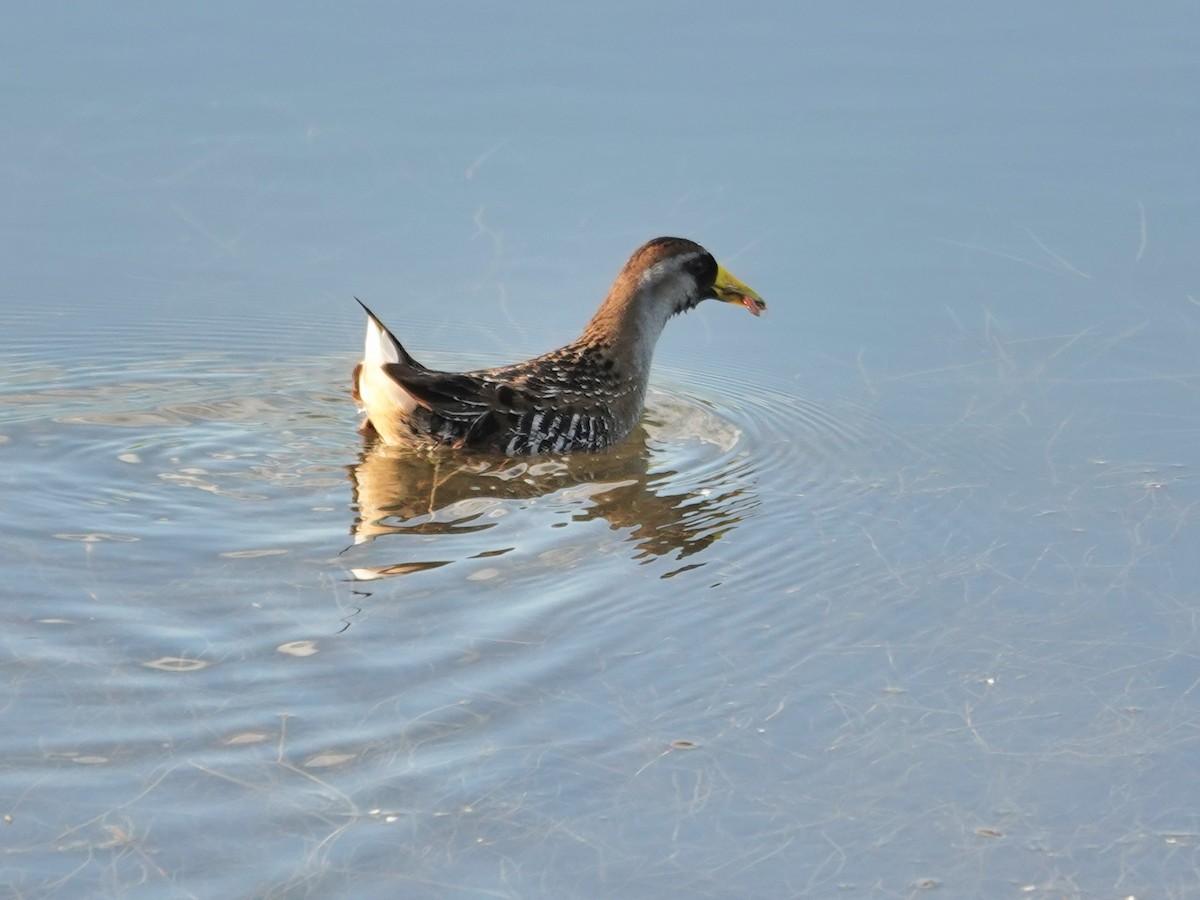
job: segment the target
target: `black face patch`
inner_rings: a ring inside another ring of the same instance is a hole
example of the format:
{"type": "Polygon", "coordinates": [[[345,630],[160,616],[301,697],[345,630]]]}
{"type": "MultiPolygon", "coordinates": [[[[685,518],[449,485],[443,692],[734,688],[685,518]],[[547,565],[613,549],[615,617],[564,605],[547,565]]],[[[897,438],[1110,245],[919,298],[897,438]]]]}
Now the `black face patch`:
{"type": "Polygon", "coordinates": [[[683,268],[690,273],[694,278],[701,297],[712,298],[719,265],[710,253],[703,252],[688,259],[683,268]]]}

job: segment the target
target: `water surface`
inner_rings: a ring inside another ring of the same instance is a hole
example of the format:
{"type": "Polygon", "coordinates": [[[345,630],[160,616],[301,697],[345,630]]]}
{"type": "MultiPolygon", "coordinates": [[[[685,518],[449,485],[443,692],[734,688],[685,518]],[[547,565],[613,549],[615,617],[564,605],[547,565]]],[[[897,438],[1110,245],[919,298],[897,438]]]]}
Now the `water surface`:
{"type": "Polygon", "coordinates": [[[1196,887],[1198,666],[1196,611],[1198,353],[1195,13],[1188,7],[1097,7],[1089,18],[1039,7],[823,12],[778,6],[747,13],[666,5],[631,10],[546,7],[264,12],[171,11],[17,15],[4,40],[11,84],[0,172],[8,196],[0,296],[0,523],[5,591],[0,785],[5,889],[16,897],[919,896],[1188,897],[1196,887]],[[361,338],[357,293],[429,364],[467,367],[515,360],[574,338],[630,250],[660,232],[701,240],[772,305],[764,320],[707,306],[670,325],[660,346],[645,423],[627,442],[600,455],[515,461],[411,453],[362,444],[347,383],[361,338]]]}

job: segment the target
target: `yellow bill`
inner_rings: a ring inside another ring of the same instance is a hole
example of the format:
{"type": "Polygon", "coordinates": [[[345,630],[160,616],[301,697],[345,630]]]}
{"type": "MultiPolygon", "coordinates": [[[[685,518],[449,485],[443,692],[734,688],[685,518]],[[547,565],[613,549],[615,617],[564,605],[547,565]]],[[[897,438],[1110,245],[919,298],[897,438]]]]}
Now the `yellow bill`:
{"type": "Polygon", "coordinates": [[[714,285],[714,291],[716,298],[724,302],[742,304],[754,315],[757,316],[768,307],[765,301],[752,289],[738,279],[722,266],[718,264],[717,276],[714,285]]]}

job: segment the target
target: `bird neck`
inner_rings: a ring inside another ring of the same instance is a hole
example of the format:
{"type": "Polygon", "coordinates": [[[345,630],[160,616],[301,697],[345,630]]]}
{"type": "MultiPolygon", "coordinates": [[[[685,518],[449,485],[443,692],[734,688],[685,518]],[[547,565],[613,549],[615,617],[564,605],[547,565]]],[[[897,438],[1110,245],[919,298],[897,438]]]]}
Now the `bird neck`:
{"type": "Polygon", "coordinates": [[[655,293],[653,287],[623,273],[586,327],[580,339],[580,343],[599,347],[629,367],[629,374],[644,379],[648,377],[655,346],[667,321],[674,312],[674,306],[655,293]]]}

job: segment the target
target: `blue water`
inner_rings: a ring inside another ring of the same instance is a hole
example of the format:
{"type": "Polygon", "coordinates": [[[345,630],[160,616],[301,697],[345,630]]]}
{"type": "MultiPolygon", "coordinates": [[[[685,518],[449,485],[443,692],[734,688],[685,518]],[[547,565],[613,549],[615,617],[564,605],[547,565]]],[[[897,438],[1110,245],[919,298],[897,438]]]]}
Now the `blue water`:
{"type": "Polygon", "coordinates": [[[5,599],[0,633],[0,883],[12,897],[787,897],[1191,897],[1198,891],[1200,648],[1196,632],[1200,182],[1199,15],[1189,4],[971,7],[934,2],[915,6],[562,5],[95,7],[11,10],[0,38],[0,186],[0,581],[5,599]],[[658,233],[696,238],[769,301],[763,320],[714,303],[670,324],[659,348],[646,422],[625,444],[599,456],[506,462],[423,457],[362,445],[348,385],[363,335],[358,295],[427,363],[466,367],[513,361],[574,338],[630,251],[658,233]]]}

